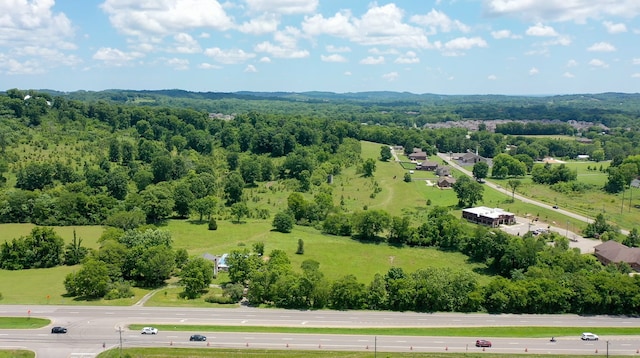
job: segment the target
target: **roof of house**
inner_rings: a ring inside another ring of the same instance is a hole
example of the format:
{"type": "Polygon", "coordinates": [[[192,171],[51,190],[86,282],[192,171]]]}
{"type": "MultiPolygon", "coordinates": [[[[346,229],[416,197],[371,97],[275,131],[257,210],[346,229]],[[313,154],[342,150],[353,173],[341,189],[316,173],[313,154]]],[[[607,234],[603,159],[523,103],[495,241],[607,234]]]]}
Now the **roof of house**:
{"type": "Polygon", "coordinates": [[[498,218],[502,215],[515,215],[500,208],[491,208],[483,206],[478,207],[463,209],[463,212],[471,213],[477,216],[481,216],[491,218],[498,218]]]}
{"type": "Polygon", "coordinates": [[[433,161],[426,161],[419,164],[423,167],[437,167],[438,165],[438,163],[433,161]]]}
{"type": "Polygon", "coordinates": [[[608,241],[594,247],[594,249],[596,254],[604,258],[610,262],[619,262],[636,263],[640,263],[640,248],[630,248],[620,243],[613,240],[608,241]]]}
{"type": "Polygon", "coordinates": [[[426,158],[428,156],[427,153],[423,152],[414,152],[408,155],[409,158],[414,157],[422,157],[426,158]]]}
{"type": "Polygon", "coordinates": [[[211,261],[215,261],[219,259],[219,257],[208,253],[205,253],[201,255],[201,257],[207,260],[211,261]]]}
{"type": "Polygon", "coordinates": [[[438,185],[442,184],[443,183],[447,183],[452,184],[456,183],[456,179],[452,177],[442,177],[438,179],[438,185]]]}

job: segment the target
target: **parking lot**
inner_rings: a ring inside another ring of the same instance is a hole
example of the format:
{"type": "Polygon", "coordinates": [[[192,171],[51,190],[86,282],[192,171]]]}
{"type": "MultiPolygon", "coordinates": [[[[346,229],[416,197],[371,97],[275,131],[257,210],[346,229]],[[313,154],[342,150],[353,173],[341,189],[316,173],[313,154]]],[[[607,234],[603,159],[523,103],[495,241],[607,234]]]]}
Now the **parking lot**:
{"type": "Polygon", "coordinates": [[[600,240],[585,238],[569,230],[569,228],[556,226],[558,224],[550,224],[540,221],[535,221],[535,219],[520,217],[516,217],[516,224],[512,225],[501,225],[500,229],[510,234],[521,236],[525,234],[529,231],[536,232],[552,231],[568,238],[570,247],[574,248],[579,248],[582,253],[594,253],[594,247],[602,243],[600,240]]]}

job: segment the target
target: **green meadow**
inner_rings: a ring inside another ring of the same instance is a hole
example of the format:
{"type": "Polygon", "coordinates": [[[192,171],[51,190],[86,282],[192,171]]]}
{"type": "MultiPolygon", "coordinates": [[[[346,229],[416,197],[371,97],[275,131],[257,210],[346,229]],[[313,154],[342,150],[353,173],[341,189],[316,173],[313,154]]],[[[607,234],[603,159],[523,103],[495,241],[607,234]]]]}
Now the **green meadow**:
{"type": "MultiPolygon", "coordinates": [[[[304,260],[311,259],[320,262],[320,269],[328,279],[333,280],[352,273],[363,283],[368,283],[376,273],[385,274],[390,267],[399,266],[409,273],[426,266],[462,268],[478,272],[480,283],[486,282],[491,278],[482,274],[485,268],[483,264],[469,262],[465,256],[456,252],[445,252],[430,248],[397,247],[383,243],[364,243],[350,238],[324,235],[317,228],[296,225],[291,233],[285,234],[272,231],[271,220],[246,218],[238,224],[223,214],[217,216],[218,230],[209,232],[206,224],[193,217],[189,220],[169,220],[161,228],[171,231],[175,248],[184,248],[192,255],[213,254],[217,255],[244,248],[251,250],[255,243],[263,242],[267,254],[276,248],[288,252],[293,268],[298,268],[304,260]],[[295,255],[298,239],[304,240],[304,255],[295,255]]],[[[342,203],[347,211],[359,211],[366,208],[384,210],[393,215],[408,215],[417,227],[431,205],[451,208],[454,215],[459,216],[461,211],[456,208],[457,199],[454,191],[427,185],[427,179],[435,183],[436,178],[432,172],[414,171],[412,182],[407,183],[403,179],[408,170],[395,161],[383,162],[377,160],[374,178],[365,178],[358,174],[356,168],[348,168],[334,178],[333,189],[334,205],[342,203]]],[[[16,271],[0,271],[0,287],[11,288],[2,290],[2,303],[128,305],[134,303],[150,291],[134,288],[135,297],[111,301],[76,301],[65,296],[64,277],[78,267],[62,267],[16,271]]],[[[531,183],[530,178],[523,178],[518,193],[589,216],[594,216],[604,207],[605,212],[620,220],[622,226],[633,227],[634,210],[619,215],[620,201],[616,196],[608,196],[600,191],[581,196],[560,194],[547,187],[531,183]],[[612,215],[617,207],[619,216],[612,215]]],[[[564,216],[552,209],[544,209],[518,201],[512,202],[509,196],[485,186],[484,199],[478,205],[503,208],[520,216],[532,216],[549,223],[555,222],[565,224],[573,231],[579,232],[586,224],[564,216]]],[[[272,214],[286,206],[289,191],[283,183],[259,183],[256,187],[247,189],[250,207],[268,209],[272,214]]],[[[103,227],[97,226],[80,227],[54,227],[67,243],[72,240],[74,230],[85,246],[96,249],[103,227]]],[[[149,305],[211,305],[203,301],[187,303],[179,298],[180,288],[169,286],[164,288],[149,301],[149,305]]],[[[30,224],[1,224],[0,242],[27,235],[34,226],[30,224]]],[[[578,170],[579,180],[587,179],[600,186],[606,179],[606,173],[586,169],[588,162],[567,163],[578,170]]],[[[362,142],[362,158],[378,158],[381,144],[362,142]]],[[[226,277],[223,273],[214,283],[225,283],[226,277]]],[[[505,188],[506,181],[494,180],[505,188]]],[[[452,176],[461,177],[461,173],[454,171],[452,176]]],[[[312,200],[312,195],[305,194],[306,200],[312,200]]],[[[177,284],[175,279],[168,284],[177,284]]],[[[441,161],[434,157],[429,160],[441,161]]]]}

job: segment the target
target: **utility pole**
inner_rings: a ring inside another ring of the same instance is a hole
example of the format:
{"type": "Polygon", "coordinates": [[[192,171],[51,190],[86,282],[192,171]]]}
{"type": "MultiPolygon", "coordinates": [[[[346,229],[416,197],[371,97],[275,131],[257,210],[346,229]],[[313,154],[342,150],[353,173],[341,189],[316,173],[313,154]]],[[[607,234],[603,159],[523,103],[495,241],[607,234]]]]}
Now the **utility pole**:
{"type": "Polygon", "coordinates": [[[122,330],[121,326],[118,326],[119,338],[119,354],[120,358],[122,357],[122,348],[123,350],[122,341],[122,330]]]}
{"type": "Polygon", "coordinates": [[[374,336],[374,358],[378,357],[377,356],[377,336],[374,336]]]}

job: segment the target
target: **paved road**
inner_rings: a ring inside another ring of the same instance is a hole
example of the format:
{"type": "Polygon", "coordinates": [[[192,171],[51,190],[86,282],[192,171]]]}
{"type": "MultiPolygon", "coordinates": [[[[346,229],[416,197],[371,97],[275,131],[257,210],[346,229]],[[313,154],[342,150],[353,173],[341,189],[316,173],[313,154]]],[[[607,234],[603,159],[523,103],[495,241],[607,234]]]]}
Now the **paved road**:
{"type": "Polygon", "coordinates": [[[560,315],[503,315],[440,313],[434,314],[390,312],[346,311],[304,311],[248,308],[226,309],[126,307],[48,306],[0,306],[0,316],[25,316],[30,309],[32,317],[46,317],[52,319],[53,324],[68,327],[70,333],[57,335],[50,334],[50,327],[33,330],[0,330],[0,349],[21,347],[35,350],[39,357],[92,357],[103,350],[102,343],[107,349],[120,346],[120,333],[123,347],[159,346],[288,349],[379,351],[391,352],[406,351],[428,352],[449,351],[454,352],[481,351],[473,345],[476,338],[490,339],[494,346],[489,350],[504,353],[555,353],[589,354],[598,350],[604,353],[607,339],[610,343],[609,348],[611,354],[635,354],[640,345],[640,336],[602,337],[599,342],[583,342],[577,337],[557,337],[559,342],[551,343],[547,338],[525,339],[485,337],[435,337],[351,335],[232,333],[162,331],[156,336],[141,335],[138,331],[129,331],[126,326],[133,323],[150,324],[194,324],[256,326],[329,327],[467,327],[506,326],[637,327],[640,333],[640,319],[627,317],[560,315]],[[208,338],[208,342],[189,342],[188,337],[195,333],[204,333],[208,338]]]}
{"type": "MultiPolygon", "coordinates": [[[[591,218],[565,210],[561,208],[555,209],[551,205],[528,198],[515,193],[514,198],[526,203],[532,204],[540,207],[558,212],[558,213],[581,221],[587,223],[591,223],[595,220],[591,218]]],[[[447,153],[438,153],[438,156],[443,160],[456,169],[473,178],[472,172],[458,165],[456,161],[451,159],[447,153]]],[[[485,185],[491,188],[512,197],[511,191],[486,180],[485,185]]],[[[621,233],[625,235],[629,234],[629,230],[621,230],[621,233]]],[[[561,228],[559,228],[558,232],[562,232],[561,228]]]]}

